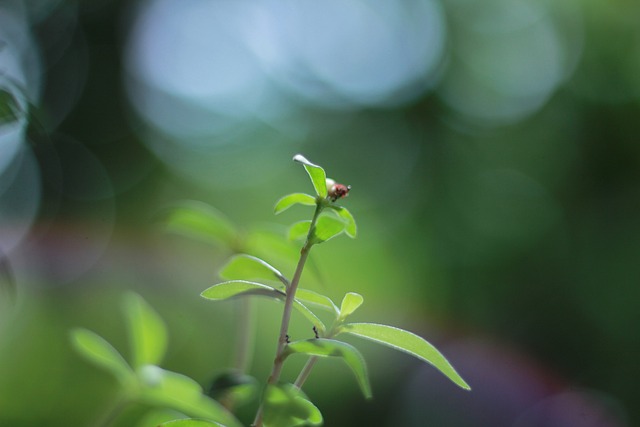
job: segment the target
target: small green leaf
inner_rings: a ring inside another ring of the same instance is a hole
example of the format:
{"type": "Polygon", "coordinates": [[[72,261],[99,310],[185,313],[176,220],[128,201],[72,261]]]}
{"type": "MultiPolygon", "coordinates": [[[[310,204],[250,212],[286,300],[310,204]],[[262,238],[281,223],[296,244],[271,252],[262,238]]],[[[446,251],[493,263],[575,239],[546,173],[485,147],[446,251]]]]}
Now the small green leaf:
{"type": "Polygon", "coordinates": [[[354,347],[349,344],[340,341],[328,339],[312,339],[299,341],[288,344],[284,353],[285,357],[297,353],[323,357],[341,357],[351,369],[355,375],[358,383],[362,392],[366,398],[370,398],[372,395],[365,361],[359,351],[354,347]]]}
{"type": "Polygon", "coordinates": [[[443,355],[431,344],[419,336],[405,330],[385,325],[369,323],[351,323],[343,326],[341,331],[382,344],[414,356],[432,365],[438,369],[452,381],[463,389],[470,390],[469,386],[461,377],[443,355]]]}
{"type": "Polygon", "coordinates": [[[354,312],[363,302],[363,298],[360,294],[352,292],[348,292],[344,297],[341,304],[339,316],[339,320],[342,321],[354,312]]]}
{"type": "Polygon", "coordinates": [[[196,419],[178,419],[180,420],[175,420],[160,424],[158,427],[193,427],[222,426],[221,424],[216,423],[204,420],[196,419]]]}
{"type": "Polygon", "coordinates": [[[326,198],[328,193],[326,181],[326,174],[323,168],[308,161],[305,157],[300,154],[298,154],[293,157],[293,160],[302,164],[307,172],[310,178],[318,196],[322,198],[326,198]]]}
{"type": "Polygon", "coordinates": [[[296,204],[300,204],[308,206],[316,206],[316,199],[312,196],[307,194],[301,193],[292,193],[281,198],[276,204],[274,210],[276,215],[286,210],[290,207],[296,204]]]}
{"type": "MultiPolygon", "coordinates": [[[[218,301],[235,297],[250,296],[264,296],[276,299],[280,301],[284,301],[286,297],[285,293],[272,287],[258,283],[240,280],[218,283],[202,292],[201,296],[207,299],[218,301]]],[[[327,331],[325,325],[314,313],[298,300],[294,298],[294,308],[307,318],[321,332],[327,331]]]]}
{"type": "Polygon", "coordinates": [[[287,286],[289,281],[283,276],[281,272],[262,259],[249,255],[242,254],[232,257],[222,269],[219,274],[221,278],[229,280],[239,279],[246,280],[278,280],[287,286]]]}
{"type": "Polygon", "coordinates": [[[268,385],[265,393],[264,400],[265,407],[263,420],[265,427],[293,427],[307,425],[317,426],[323,424],[322,416],[317,407],[310,402],[302,391],[296,387],[290,384],[279,384],[277,385],[268,385]]]}
{"type": "Polygon", "coordinates": [[[329,205],[327,206],[341,218],[346,222],[345,232],[350,238],[355,238],[357,234],[357,226],[354,218],[350,211],[345,208],[341,206],[333,205],[329,205]]]}
{"type": "Polygon", "coordinates": [[[160,363],[166,351],[168,342],[166,327],[162,319],[146,302],[140,295],[130,292],[124,296],[123,307],[128,324],[128,331],[130,344],[132,351],[132,364],[134,368],[149,364],[154,365],[160,363]]]}
{"type": "Polygon", "coordinates": [[[289,228],[288,232],[288,236],[289,240],[305,239],[308,235],[311,223],[311,220],[306,220],[295,223],[289,228]]]}
{"type": "Polygon", "coordinates": [[[330,298],[316,292],[307,289],[299,288],[296,292],[296,299],[297,299],[304,303],[313,305],[333,312],[337,315],[339,312],[337,307],[330,298]]]}
{"type": "Polygon", "coordinates": [[[338,235],[345,231],[346,224],[341,220],[332,216],[323,215],[319,217],[316,223],[313,238],[315,243],[321,243],[325,242],[338,235]]]}
{"type": "Polygon", "coordinates": [[[237,232],[231,222],[221,213],[216,209],[204,203],[195,201],[185,201],[170,209],[164,218],[162,222],[166,231],[201,240],[214,244],[221,244],[228,247],[233,247],[237,239],[237,232]]]}
{"type": "Polygon", "coordinates": [[[129,384],[136,380],[133,371],[118,351],[108,342],[103,338],[95,333],[86,329],[80,328],[76,328],[71,331],[71,342],[76,351],[88,361],[111,372],[119,380],[121,384],[129,384]]]}
{"type": "Polygon", "coordinates": [[[258,295],[269,296],[275,298],[284,298],[284,293],[272,287],[259,283],[242,280],[230,280],[232,281],[223,282],[212,286],[201,293],[201,296],[207,299],[218,301],[244,295],[258,295]]]}
{"type": "Polygon", "coordinates": [[[229,427],[241,427],[241,425],[222,405],[202,394],[202,389],[198,383],[189,377],[151,365],[146,365],[139,370],[139,374],[143,387],[141,391],[141,400],[148,404],[175,409],[190,416],[206,418],[229,427]]]}

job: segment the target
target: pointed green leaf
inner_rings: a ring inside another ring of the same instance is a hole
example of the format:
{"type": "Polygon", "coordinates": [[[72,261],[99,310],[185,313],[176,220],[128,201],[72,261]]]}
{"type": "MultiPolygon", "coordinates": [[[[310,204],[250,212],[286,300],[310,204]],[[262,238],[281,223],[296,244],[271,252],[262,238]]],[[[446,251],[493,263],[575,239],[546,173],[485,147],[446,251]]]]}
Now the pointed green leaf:
{"type": "Polygon", "coordinates": [[[382,344],[414,356],[432,365],[438,369],[457,385],[464,389],[470,390],[469,386],[456,371],[443,355],[431,344],[419,336],[405,330],[385,325],[369,323],[351,323],[343,326],[341,331],[382,344]]]}
{"type": "Polygon", "coordinates": [[[340,217],[346,223],[345,232],[350,238],[355,238],[357,234],[357,226],[354,218],[350,211],[345,208],[341,206],[333,205],[329,205],[327,206],[340,217]]]}
{"type": "Polygon", "coordinates": [[[299,288],[296,292],[296,299],[297,299],[306,304],[310,304],[333,312],[337,315],[339,312],[337,307],[330,298],[316,292],[307,289],[299,288]]]}
{"type": "Polygon", "coordinates": [[[160,424],[158,427],[201,427],[218,426],[218,427],[222,426],[221,424],[199,419],[182,419],[178,420],[175,420],[160,424]]]}
{"type": "Polygon", "coordinates": [[[151,308],[141,296],[130,291],[124,296],[123,307],[128,324],[128,331],[130,344],[132,351],[132,364],[134,368],[149,364],[159,364],[163,357],[167,349],[168,339],[166,328],[164,323],[160,316],[151,308]]]}
{"type": "Polygon", "coordinates": [[[329,240],[345,231],[346,224],[341,220],[332,216],[321,215],[318,219],[316,223],[314,234],[313,238],[316,243],[322,243],[329,240]]]}
{"type": "Polygon", "coordinates": [[[295,223],[289,228],[288,235],[289,240],[293,240],[304,239],[307,237],[311,223],[311,220],[306,220],[295,223]]]}
{"type": "MultiPolygon", "coordinates": [[[[239,280],[235,280],[217,284],[203,291],[201,295],[205,298],[216,301],[223,300],[235,297],[250,296],[264,296],[273,298],[283,302],[286,297],[285,293],[272,287],[258,283],[239,280]]],[[[321,332],[327,331],[325,325],[314,313],[298,300],[294,299],[293,307],[308,319],[321,332]]]]}
{"type": "Polygon", "coordinates": [[[135,380],[134,373],[122,356],[112,345],[103,338],[95,333],[86,329],[80,328],[76,328],[71,331],[71,342],[76,351],[87,360],[92,363],[107,370],[114,375],[119,380],[121,384],[129,384],[135,380]]]}
{"type": "Polygon", "coordinates": [[[241,427],[240,423],[221,404],[202,394],[202,389],[198,383],[189,377],[151,365],[146,365],[139,370],[139,374],[143,387],[141,391],[141,400],[147,404],[175,409],[190,416],[206,418],[229,427],[241,427]]]}
{"type": "Polygon", "coordinates": [[[287,286],[289,281],[283,276],[281,272],[262,259],[246,254],[242,254],[232,257],[222,269],[219,274],[221,278],[229,280],[239,279],[246,280],[278,280],[287,286]]]}
{"type": "Polygon", "coordinates": [[[316,206],[316,199],[312,196],[307,194],[301,193],[292,193],[281,198],[276,204],[274,210],[276,215],[286,210],[290,207],[296,204],[300,204],[308,206],[316,206]]]}
{"type": "Polygon", "coordinates": [[[278,384],[276,385],[268,385],[264,397],[264,404],[265,406],[263,419],[265,427],[287,427],[306,426],[310,425],[314,426],[321,425],[323,421],[322,416],[317,407],[310,402],[302,391],[296,387],[290,384],[278,384]]]}
{"type": "Polygon", "coordinates": [[[319,196],[324,199],[326,198],[328,193],[326,181],[326,174],[323,168],[308,161],[305,157],[300,154],[298,154],[293,157],[293,160],[302,164],[310,177],[317,194],[319,196]]]}
{"type": "Polygon", "coordinates": [[[285,349],[285,357],[297,353],[321,357],[341,357],[351,369],[355,375],[358,383],[362,392],[366,398],[370,398],[372,394],[367,371],[366,364],[363,357],[357,349],[349,344],[340,341],[328,339],[311,339],[289,343],[285,349]]]}
{"type": "Polygon", "coordinates": [[[342,321],[354,312],[363,302],[363,298],[360,294],[352,292],[348,292],[345,296],[342,301],[340,309],[339,320],[342,321]]]}
{"type": "Polygon", "coordinates": [[[216,209],[204,203],[195,201],[185,201],[170,209],[162,221],[165,230],[171,232],[192,238],[198,239],[213,244],[221,244],[228,247],[233,247],[237,238],[237,233],[232,223],[221,213],[216,209]]]}
{"type": "Polygon", "coordinates": [[[201,296],[207,299],[218,301],[244,295],[258,295],[269,296],[275,298],[284,298],[284,293],[270,286],[259,283],[242,280],[230,280],[232,281],[223,282],[212,286],[201,293],[201,296]]]}

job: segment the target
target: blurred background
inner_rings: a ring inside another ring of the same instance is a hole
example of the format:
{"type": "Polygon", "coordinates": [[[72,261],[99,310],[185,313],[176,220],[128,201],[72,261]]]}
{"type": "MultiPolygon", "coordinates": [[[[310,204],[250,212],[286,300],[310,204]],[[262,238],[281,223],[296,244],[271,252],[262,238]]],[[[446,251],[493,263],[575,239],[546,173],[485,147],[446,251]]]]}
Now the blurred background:
{"type": "MultiPolygon", "coordinates": [[[[234,344],[235,305],[206,302],[198,294],[212,283],[232,249],[166,232],[157,221],[168,206],[185,199],[199,200],[220,210],[245,236],[257,229],[279,230],[311,214],[303,207],[273,217],[273,203],[285,193],[313,190],[302,168],[290,160],[296,152],[325,167],[329,176],[353,187],[344,203],[359,221],[358,239],[340,238],[314,249],[309,286],[339,301],[347,290],[364,294],[365,304],[354,320],[393,324],[425,336],[446,355],[474,390],[465,393],[431,367],[406,355],[359,341],[373,380],[374,400],[365,402],[346,367],[337,361],[322,362],[307,383],[306,392],[322,411],[327,426],[630,426],[640,424],[640,364],[640,24],[640,3],[631,1],[553,0],[165,0],[133,1],[1,0],[0,17],[0,426],[94,425],[111,404],[117,385],[113,378],[78,357],[69,346],[68,330],[76,325],[92,329],[129,354],[119,298],[127,288],[140,292],[163,317],[170,331],[169,353],[162,366],[189,375],[205,386],[215,373],[231,362],[234,344]]],[[[267,375],[275,347],[279,305],[257,300],[257,339],[251,372],[262,380],[267,375]]],[[[129,408],[119,424],[132,426],[147,408],[129,408]]],[[[299,317],[293,338],[312,337],[299,317]]],[[[295,362],[284,375],[295,376],[295,362]]],[[[290,265],[276,264],[290,275],[290,265]]]]}

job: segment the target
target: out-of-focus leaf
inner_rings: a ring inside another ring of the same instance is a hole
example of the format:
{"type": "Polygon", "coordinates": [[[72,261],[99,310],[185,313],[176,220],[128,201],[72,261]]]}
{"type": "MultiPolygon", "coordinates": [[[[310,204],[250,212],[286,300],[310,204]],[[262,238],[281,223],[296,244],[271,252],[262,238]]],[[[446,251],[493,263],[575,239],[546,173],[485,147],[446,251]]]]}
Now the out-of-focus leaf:
{"type": "Polygon", "coordinates": [[[86,329],[80,328],[76,328],[71,331],[71,342],[76,351],[88,361],[110,372],[118,379],[121,384],[130,384],[136,379],[133,371],[121,355],[112,345],[99,335],[86,329]]]}
{"type": "Polygon", "coordinates": [[[314,232],[313,237],[315,243],[322,243],[329,240],[345,231],[346,224],[340,219],[330,216],[323,215],[318,218],[316,223],[314,232]]]}
{"type": "Polygon", "coordinates": [[[160,424],[156,427],[199,427],[216,426],[221,427],[219,426],[225,427],[221,425],[221,424],[199,419],[178,419],[180,420],[175,420],[160,424]]]}
{"type": "Polygon", "coordinates": [[[328,205],[329,208],[334,212],[341,218],[343,219],[346,224],[345,228],[345,232],[350,238],[355,238],[357,234],[357,226],[354,218],[350,211],[345,208],[341,206],[333,205],[328,205]]]}
{"type": "Polygon", "coordinates": [[[308,235],[311,223],[311,220],[306,220],[295,223],[289,228],[288,233],[288,238],[291,240],[305,239],[308,235]]]}
{"type": "Polygon", "coordinates": [[[293,193],[285,196],[278,200],[275,206],[274,211],[276,215],[286,210],[292,206],[296,204],[300,204],[308,206],[316,206],[316,199],[312,196],[307,194],[301,193],[293,193]]]}
{"type": "Polygon", "coordinates": [[[340,320],[344,320],[350,315],[357,310],[363,302],[363,298],[360,294],[352,292],[348,292],[345,296],[342,301],[340,309],[339,318],[340,320]]]}
{"type": "Polygon", "coordinates": [[[221,278],[229,280],[239,279],[244,280],[280,280],[283,284],[288,285],[288,281],[281,272],[262,259],[250,255],[243,254],[232,257],[222,269],[219,274],[221,278]]]}
{"type": "Polygon", "coordinates": [[[257,394],[259,390],[259,385],[257,380],[250,376],[234,370],[230,370],[218,374],[209,388],[208,395],[218,401],[228,400],[232,401],[235,406],[242,405],[251,401],[257,394]]]}
{"type": "Polygon", "coordinates": [[[244,248],[246,252],[263,258],[267,258],[280,265],[295,266],[300,255],[300,248],[295,244],[288,240],[282,230],[268,230],[260,228],[251,230],[248,232],[244,241],[244,248]]]}
{"type": "Polygon", "coordinates": [[[463,389],[470,390],[469,386],[456,371],[444,356],[431,344],[419,336],[405,330],[386,325],[367,323],[351,323],[343,326],[341,331],[379,343],[414,356],[432,365],[438,369],[452,381],[463,389]]]}
{"type": "Polygon", "coordinates": [[[241,427],[240,423],[221,404],[202,394],[202,389],[198,383],[189,377],[151,365],[140,367],[139,374],[143,387],[140,393],[141,400],[146,403],[155,406],[172,408],[193,417],[202,417],[229,427],[241,427]]]}
{"type": "Polygon", "coordinates": [[[123,308],[127,322],[130,345],[132,352],[132,365],[136,368],[145,365],[154,365],[159,364],[166,352],[168,341],[167,331],[164,323],[160,316],[155,312],[141,296],[132,292],[130,292],[125,295],[123,302],[123,308]]]}
{"type": "Polygon", "coordinates": [[[337,307],[330,298],[326,296],[310,290],[299,288],[296,292],[296,299],[297,299],[306,304],[311,304],[318,307],[334,312],[336,315],[339,312],[337,307]]]}
{"type": "Polygon", "coordinates": [[[318,196],[322,198],[326,198],[328,193],[326,181],[326,174],[323,168],[310,162],[305,157],[300,154],[296,154],[293,158],[293,160],[302,164],[310,177],[315,190],[318,196]]]}
{"type": "Polygon", "coordinates": [[[237,232],[231,222],[221,213],[216,209],[204,203],[195,201],[185,201],[180,203],[176,206],[168,210],[162,221],[165,230],[171,232],[215,244],[221,244],[228,247],[232,247],[236,244],[237,236],[237,232]]]}
{"type": "MultiPolygon", "coordinates": [[[[273,298],[282,301],[286,299],[286,294],[278,289],[259,283],[240,280],[232,280],[234,281],[223,282],[215,285],[205,290],[201,294],[204,298],[216,301],[224,300],[235,297],[250,296],[264,296],[273,298]]],[[[315,326],[323,333],[326,329],[324,324],[314,313],[298,300],[294,299],[293,307],[302,314],[315,326]]]]}
{"type": "Polygon", "coordinates": [[[366,398],[370,398],[372,394],[365,361],[360,352],[354,347],[349,344],[340,341],[329,339],[311,339],[289,343],[285,349],[285,357],[292,354],[298,353],[321,357],[339,357],[343,359],[353,372],[362,392],[366,398]]]}
{"type": "Polygon", "coordinates": [[[318,426],[322,424],[322,416],[318,408],[309,401],[302,391],[290,384],[280,384],[276,385],[268,385],[265,393],[264,402],[264,415],[263,419],[265,427],[292,427],[306,425],[318,426]]]}

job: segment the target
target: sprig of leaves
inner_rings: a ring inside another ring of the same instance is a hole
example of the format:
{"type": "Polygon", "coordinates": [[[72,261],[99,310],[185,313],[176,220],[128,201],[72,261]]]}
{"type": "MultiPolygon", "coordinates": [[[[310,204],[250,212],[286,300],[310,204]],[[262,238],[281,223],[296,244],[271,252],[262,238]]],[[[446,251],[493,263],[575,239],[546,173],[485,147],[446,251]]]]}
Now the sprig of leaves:
{"type": "Polygon", "coordinates": [[[204,394],[201,386],[189,377],[164,369],[159,366],[166,352],[168,339],[165,324],[157,313],[137,294],[131,292],[124,295],[122,307],[127,321],[127,329],[130,340],[132,359],[130,363],[104,338],[92,331],[82,328],[77,328],[71,331],[71,343],[79,355],[89,362],[109,372],[118,380],[122,397],[128,402],[141,402],[157,407],[174,409],[188,416],[201,417],[222,427],[241,427],[240,422],[220,404],[204,394]]]}

